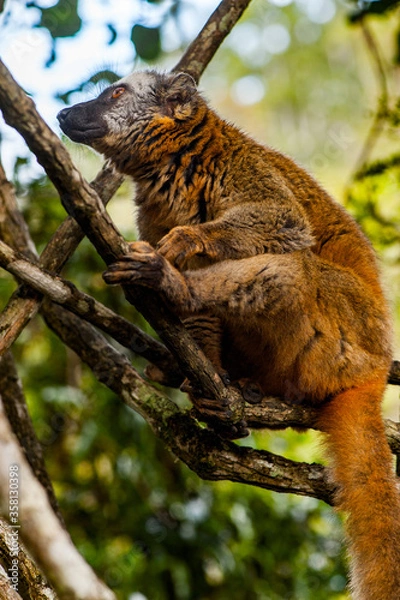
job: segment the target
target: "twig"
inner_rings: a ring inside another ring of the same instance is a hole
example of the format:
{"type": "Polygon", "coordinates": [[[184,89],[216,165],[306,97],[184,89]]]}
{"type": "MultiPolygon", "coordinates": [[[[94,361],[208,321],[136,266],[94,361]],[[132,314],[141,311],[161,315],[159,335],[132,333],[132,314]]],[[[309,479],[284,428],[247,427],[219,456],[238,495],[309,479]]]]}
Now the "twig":
{"type": "MultiPolygon", "coordinates": [[[[5,177],[4,171],[0,164],[0,229],[0,238],[33,260],[38,260],[25,222],[18,210],[11,185],[5,177]]],[[[0,355],[10,348],[12,344],[30,320],[38,312],[42,296],[25,286],[21,286],[11,297],[6,307],[0,315],[0,355]]],[[[56,273],[60,271],[85,235],[72,217],[68,217],[59,227],[45,248],[40,258],[41,266],[56,273]]],[[[112,167],[107,162],[91,184],[99,193],[101,199],[106,205],[124,179],[121,175],[117,175],[112,167]]]]}
{"type": "Polygon", "coordinates": [[[12,247],[18,250],[31,260],[36,261],[37,257],[36,249],[31,239],[27,225],[17,205],[14,188],[7,178],[1,162],[0,163],[0,239],[12,247]]]}
{"type": "Polygon", "coordinates": [[[386,75],[383,61],[377,43],[364,18],[359,21],[362,33],[376,71],[378,83],[380,89],[377,106],[375,113],[369,132],[358,157],[350,181],[354,179],[360,171],[362,171],[369,158],[376,143],[383,129],[387,117],[389,113],[389,95],[386,75]]]}
{"type": "Polygon", "coordinates": [[[17,437],[25,456],[38,480],[46,490],[50,504],[60,521],[64,527],[64,522],[45,463],[41,444],[37,438],[27,406],[21,382],[19,378],[13,357],[11,353],[7,352],[4,356],[0,358],[0,393],[2,397],[7,417],[14,432],[17,437]]]}

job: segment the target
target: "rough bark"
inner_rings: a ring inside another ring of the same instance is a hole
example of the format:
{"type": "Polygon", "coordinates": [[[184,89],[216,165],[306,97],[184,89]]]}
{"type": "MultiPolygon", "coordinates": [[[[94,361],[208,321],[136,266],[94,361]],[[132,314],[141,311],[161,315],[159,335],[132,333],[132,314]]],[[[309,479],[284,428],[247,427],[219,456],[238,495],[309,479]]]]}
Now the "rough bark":
{"type": "Polygon", "coordinates": [[[13,559],[15,551],[15,545],[11,543],[12,535],[16,531],[5,521],[0,519],[0,563],[4,570],[4,577],[1,577],[0,584],[0,599],[17,600],[22,598],[24,600],[58,600],[54,591],[49,585],[43,575],[29,556],[22,544],[18,542],[18,582],[12,589],[10,585],[9,575],[12,574],[13,559]],[[17,588],[19,593],[14,590],[17,588]]]}
{"type": "Polygon", "coordinates": [[[214,12],[198,35],[188,48],[185,53],[173,69],[173,71],[180,71],[188,73],[198,82],[206,67],[212,59],[223,41],[227,36],[235,25],[252,0],[228,0],[221,3],[214,12]]]}

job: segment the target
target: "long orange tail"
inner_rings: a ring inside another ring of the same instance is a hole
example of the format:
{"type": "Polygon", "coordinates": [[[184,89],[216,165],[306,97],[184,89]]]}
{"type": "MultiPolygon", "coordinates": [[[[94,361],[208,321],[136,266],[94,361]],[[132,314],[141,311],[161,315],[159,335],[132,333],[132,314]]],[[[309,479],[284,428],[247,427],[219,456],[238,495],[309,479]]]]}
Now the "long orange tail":
{"type": "Polygon", "coordinates": [[[393,468],[392,456],[385,437],[380,405],[385,385],[381,378],[342,393],[320,408],[319,428],[327,434],[328,451],[333,461],[334,479],[338,486],[337,505],[347,516],[347,532],[351,564],[351,588],[354,600],[400,600],[400,497],[393,468]]]}

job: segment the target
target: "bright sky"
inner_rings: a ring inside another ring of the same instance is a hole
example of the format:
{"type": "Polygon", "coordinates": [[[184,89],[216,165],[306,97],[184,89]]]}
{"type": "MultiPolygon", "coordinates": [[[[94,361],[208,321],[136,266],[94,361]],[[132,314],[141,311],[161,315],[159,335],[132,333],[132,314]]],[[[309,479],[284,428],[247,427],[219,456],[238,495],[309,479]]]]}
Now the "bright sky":
{"type": "MultiPolygon", "coordinates": [[[[8,0],[5,11],[0,15],[0,56],[21,86],[33,96],[40,114],[55,131],[59,132],[56,114],[65,105],[54,97],[54,92],[66,92],[73,89],[99,71],[108,68],[122,75],[129,73],[134,67],[135,54],[130,35],[133,24],[138,22],[151,27],[159,23],[160,19],[172,4],[172,0],[167,0],[161,4],[131,0],[85,0],[79,3],[79,13],[83,23],[78,35],[70,38],[58,38],[56,44],[57,59],[46,69],[46,64],[51,54],[52,41],[48,29],[35,27],[40,18],[40,11],[34,8],[26,9],[20,1],[8,0]],[[111,24],[119,32],[115,43],[109,46],[110,32],[104,24],[111,24]]],[[[234,29],[228,40],[252,65],[266,64],[272,55],[285,53],[291,42],[290,33],[284,21],[264,24],[244,23],[234,29]]],[[[184,0],[178,24],[171,18],[164,24],[162,41],[165,50],[177,50],[182,37],[187,44],[195,37],[220,0],[184,0]]],[[[333,19],[336,9],[334,0],[269,0],[269,4],[281,7],[295,2],[307,25],[301,34],[301,18],[293,33],[299,38],[306,30],[307,40],[303,43],[313,43],[313,34],[320,35],[320,26],[333,19]]],[[[230,91],[233,100],[239,105],[251,105],[261,100],[267,91],[267,82],[254,75],[250,74],[234,82],[230,91]]],[[[9,176],[16,156],[29,156],[29,152],[18,134],[2,124],[0,116],[1,159],[9,176]]],[[[69,102],[74,103],[97,95],[99,88],[94,86],[71,96],[69,102]]],[[[55,5],[55,0],[43,0],[43,6],[55,5]]],[[[168,68],[173,64],[156,65],[168,68]]]]}
{"type": "MultiPolygon", "coordinates": [[[[71,38],[58,38],[56,47],[57,59],[49,68],[44,68],[51,52],[51,37],[45,28],[33,28],[40,16],[40,11],[35,9],[25,9],[22,3],[10,0],[0,18],[0,56],[20,85],[34,97],[38,110],[52,128],[59,132],[55,114],[64,106],[53,97],[54,90],[65,92],[75,87],[103,68],[110,68],[123,75],[132,70],[134,63],[134,51],[130,39],[130,31],[136,21],[149,26],[156,25],[160,17],[173,2],[168,2],[161,5],[130,0],[86,0],[80,4],[79,13],[84,23],[78,35],[71,38]],[[110,35],[103,23],[113,23],[119,34],[115,44],[107,45],[110,35]]],[[[179,26],[188,41],[192,40],[220,0],[186,0],[181,15],[179,26]]],[[[26,147],[17,134],[4,126],[0,123],[0,132],[2,136],[1,155],[6,171],[10,172],[14,154],[27,155],[26,147]]],[[[164,44],[167,51],[176,48],[179,35],[171,20],[164,29],[164,44]]],[[[84,96],[71,97],[71,103],[87,98],[91,91],[85,90],[84,96]]],[[[43,6],[51,6],[55,2],[43,0],[43,6]]],[[[99,91],[92,89],[93,96],[99,91]]]]}

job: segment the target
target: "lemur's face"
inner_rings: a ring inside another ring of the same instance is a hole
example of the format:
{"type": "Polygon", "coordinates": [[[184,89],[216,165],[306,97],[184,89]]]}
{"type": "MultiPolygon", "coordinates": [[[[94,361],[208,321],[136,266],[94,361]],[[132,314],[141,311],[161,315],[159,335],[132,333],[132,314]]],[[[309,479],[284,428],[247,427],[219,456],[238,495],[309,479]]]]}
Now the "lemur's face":
{"type": "Polygon", "coordinates": [[[193,100],[197,91],[193,79],[185,73],[171,74],[163,74],[151,71],[133,73],[105,89],[96,99],[80,103],[60,111],[57,116],[62,130],[71,140],[88,145],[112,158],[113,150],[119,150],[122,142],[127,145],[131,140],[132,146],[140,134],[145,130],[147,125],[158,119],[170,119],[176,122],[190,118],[194,108],[193,100]]]}

